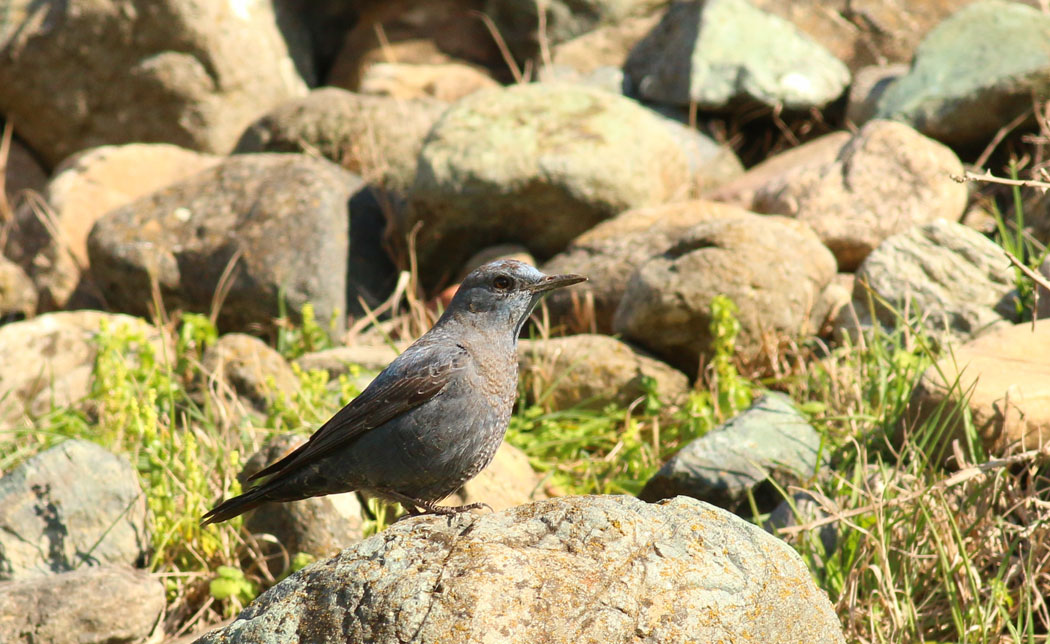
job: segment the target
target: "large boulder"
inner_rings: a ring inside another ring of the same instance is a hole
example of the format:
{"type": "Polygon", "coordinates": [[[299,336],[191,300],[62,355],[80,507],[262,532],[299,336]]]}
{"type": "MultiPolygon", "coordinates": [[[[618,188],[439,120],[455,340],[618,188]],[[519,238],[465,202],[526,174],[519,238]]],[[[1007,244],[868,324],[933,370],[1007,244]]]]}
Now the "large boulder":
{"type": "Polygon", "coordinates": [[[109,564],[144,565],[149,548],[150,537],[146,525],[146,499],[139,484],[137,472],[125,458],[113,454],[93,443],[81,440],[70,440],[37,455],[0,478],[0,580],[19,579],[69,571],[82,567],[109,564]]]}
{"type": "Polygon", "coordinates": [[[740,214],[702,222],[680,234],[675,241],[640,265],[632,275],[614,317],[614,330],[688,373],[696,374],[702,356],[710,355],[711,346],[712,299],[723,294],[735,303],[741,329],[737,342],[738,353],[745,361],[756,360],[762,352],[786,339],[813,331],[826,312],[820,311],[819,297],[835,274],[835,259],[807,224],[781,217],[740,214]]]}
{"type": "Polygon", "coordinates": [[[821,643],[844,642],[841,627],[826,595],[817,588],[798,554],[785,543],[723,510],[683,497],[652,506],[634,498],[594,496],[551,499],[492,514],[410,518],[324,562],[316,563],[283,581],[254,602],[233,623],[198,640],[199,644],[240,643],[353,643],[399,641],[452,644],[483,641],[534,642],[738,642],[821,643]]]}
{"type": "Polygon", "coordinates": [[[82,151],[65,160],[56,170],[43,195],[51,214],[45,223],[29,202],[16,211],[15,223],[3,252],[24,267],[40,291],[43,310],[63,309],[70,303],[79,304],[74,294],[80,288],[84,297],[101,297],[82,282],[82,273],[90,268],[86,246],[88,234],[95,222],[109,211],[215,165],[221,157],[196,152],[173,145],[132,143],[120,146],[104,146],[82,151]]]}
{"type": "Polygon", "coordinates": [[[461,263],[477,250],[501,242],[521,242],[541,260],[563,249],[573,238],[601,221],[630,208],[667,202],[684,188],[688,180],[686,156],[659,116],[629,99],[589,87],[539,83],[478,92],[453,105],[433,127],[420,153],[418,170],[411,194],[411,207],[405,230],[422,223],[417,246],[424,278],[433,283],[456,274],[461,263]]]}
{"type": "Polygon", "coordinates": [[[0,584],[0,641],[11,643],[84,644],[105,644],[146,641],[162,617],[165,607],[165,590],[162,581],[142,571],[120,566],[85,567],[69,572],[0,584]]]}
{"type": "Polygon", "coordinates": [[[673,3],[661,22],[631,51],[624,68],[633,92],[645,99],[661,103],[684,106],[695,104],[704,109],[726,109],[743,102],[755,102],[769,106],[803,110],[822,107],[837,98],[849,84],[850,74],[845,65],[787,21],[758,9],[745,0],[705,0],[673,3]]]}
{"type": "Polygon", "coordinates": [[[240,330],[269,322],[279,315],[282,296],[293,317],[310,301],[323,325],[337,312],[336,330],[341,329],[347,309],[346,298],[349,225],[348,202],[362,180],[325,160],[290,154],[235,155],[212,168],[111,212],[96,223],[87,241],[93,272],[113,308],[145,316],[155,280],[168,310],[211,311],[221,282],[226,296],[218,320],[226,330],[240,330]]]}
{"type": "Polygon", "coordinates": [[[772,178],[756,192],[750,208],[757,212],[792,216],[809,224],[828,248],[835,254],[840,270],[853,270],[887,237],[939,218],[956,221],[963,215],[968,199],[967,186],[953,178],[963,175],[962,163],[951,149],[925,137],[906,125],[877,119],[868,123],[824,164],[808,167],[797,167],[772,178]]]}
{"type": "Polygon", "coordinates": [[[291,52],[279,29],[273,3],[187,3],[174,0],[74,0],[37,6],[37,10],[14,14],[20,23],[0,36],[0,75],[0,112],[18,124],[19,133],[50,166],[79,150],[100,145],[133,142],[165,142],[207,152],[228,153],[245,126],[260,113],[287,98],[304,94],[307,88],[293,58],[301,60],[309,52],[291,52]]]}
{"type": "Polygon", "coordinates": [[[932,30],[919,45],[910,71],[887,87],[878,104],[875,117],[903,120],[930,137],[956,145],[982,145],[1006,124],[1032,107],[1032,96],[1043,94],[1050,88],[1050,51],[1045,44],[1050,41],[1050,15],[1017,2],[1002,0],[981,0],[963,8],[932,30]]]}

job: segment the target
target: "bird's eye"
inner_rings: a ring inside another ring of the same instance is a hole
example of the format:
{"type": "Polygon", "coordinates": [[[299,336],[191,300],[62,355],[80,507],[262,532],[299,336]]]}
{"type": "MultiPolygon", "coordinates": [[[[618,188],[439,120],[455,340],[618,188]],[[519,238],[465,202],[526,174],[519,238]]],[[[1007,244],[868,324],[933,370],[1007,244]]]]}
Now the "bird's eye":
{"type": "Polygon", "coordinates": [[[492,283],[494,287],[498,290],[505,291],[510,289],[513,283],[511,278],[503,275],[499,275],[494,278],[492,283]]]}

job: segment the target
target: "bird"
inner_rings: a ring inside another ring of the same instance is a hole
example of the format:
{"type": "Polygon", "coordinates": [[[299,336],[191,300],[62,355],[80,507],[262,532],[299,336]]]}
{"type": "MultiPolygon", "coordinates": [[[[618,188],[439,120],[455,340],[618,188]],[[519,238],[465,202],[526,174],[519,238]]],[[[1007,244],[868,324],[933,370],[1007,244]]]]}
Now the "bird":
{"type": "Polygon", "coordinates": [[[364,390],[318,429],[304,444],[247,479],[263,481],[239,495],[222,501],[202,517],[201,525],[223,522],[267,502],[288,502],[318,496],[355,491],[400,503],[410,515],[429,514],[450,515],[486,507],[482,502],[454,507],[437,504],[487,467],[504,437],[517,393],[517,342],[521,329],[542,297],[549,291],[585,281],[586,277],[574,274],[546,275],[527,263],[506,259],[487,263],[468,274],[436,323],[385,368],[364,390]]]}

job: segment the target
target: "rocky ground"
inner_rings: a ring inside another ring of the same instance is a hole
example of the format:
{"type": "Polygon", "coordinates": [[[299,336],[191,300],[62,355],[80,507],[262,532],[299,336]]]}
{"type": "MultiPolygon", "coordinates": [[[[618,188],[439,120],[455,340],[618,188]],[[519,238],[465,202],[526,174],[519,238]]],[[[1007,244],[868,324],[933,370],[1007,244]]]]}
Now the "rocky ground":
{"type": "Polygon", "coordinates": [[[191,3],[183,0],[15,2],[0,6],[0,545],[0,642],[18,642],[561,641],[732,642],[1043,641],[1050,627],[1050,260],[1050,6],[1035,0],[852,1],[482,0],[191,3]],[[495,513],[395,521],[397,511],[351,493],[261,509],[227,524],[200,529],[197,518],[247,476],[294,447],[430,325],[467,270],[499,256],[526,260],[549,272],[585,273],[591,281],[551,295],[520,344],[521,395],[507,440],[492,466],[457,493],[458,502],[486,502],[495,513]]]}

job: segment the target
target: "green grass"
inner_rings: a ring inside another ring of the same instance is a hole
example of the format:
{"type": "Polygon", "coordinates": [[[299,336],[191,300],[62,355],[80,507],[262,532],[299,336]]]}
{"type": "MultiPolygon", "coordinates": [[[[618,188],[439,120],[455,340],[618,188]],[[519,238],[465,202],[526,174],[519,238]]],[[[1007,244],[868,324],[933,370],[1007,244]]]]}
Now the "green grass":
{"type": "MultiPolygon", "coordinates": [[[[823,354],[802,355],[796,370],[759,383],[742,376],[733,353],[738,326],[730,302],[719,299],[711,329],[717,340],[700,385],[684,402],[662,401],[652,386],[630,407],[558,410],[523,403],[513,417],[507,440],[525,451],[534,467],[547,478],[546,489],[561,493],[636,493],[669,455],[748,406],[755,392],[768,387],[788,391],[823,434],[834,461],[832,472],[812,484],[837,533],[838,548],[824,553],[814,524],[781,533],[797,549],[835,605],[851,642],[1043,642],[1050,622],[1041,594],[1050,584],[1050,498],[1045,455],[1031,454],[1008,462],[989,461],[973,433],[963,445],[964,469],[945,469],[933,454],[948,420],[966,414],[964,405],[942,409],[919,425],[902,429],[901,419],[918,377],[937,357],[914,327],[889,333],[878,331],[823,354]]],[[[257,594],[311,559],[294,552],[284,570],[272,570],[241,531],[241,519],[201,528],[198,519],[218,498],[239,492],[237,477],[245,458],[275,434],[290,431],[307,434],[358,392],[347,377],[332,384],[326,373],[297,371],[301,387],[293,394],[275,394],[266,410],[251,410],[201,370],[201,357],[218,335],[206,316],[182,315],[177,324],[157,330],[169,340],[154,347],[143,334],[118,325],[101,329],[92,390],[81,406],[53,409],[30,425],[0,434],[0,466],[6,471],[32,454],[70,437],[87,438],[125,455],[136,466],[146,497],[154,533],[149,568],[167,584],[169,603],[166,631],[173,633],[194,629],[235,613],[257,594]]],[[[284,325],[283,353],[292,357],[326,345],[326,336],[305,313],[303,326],[284,325]]],[[[374,501],[367,533],[383,531],[391,516],[374,501]]]]}

